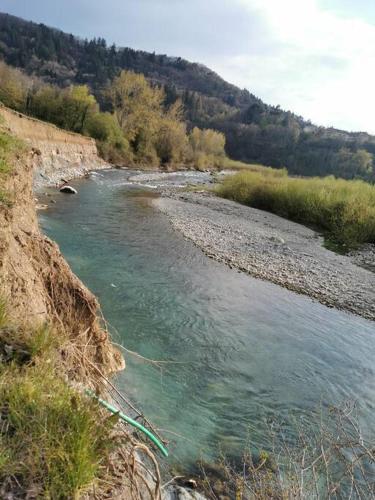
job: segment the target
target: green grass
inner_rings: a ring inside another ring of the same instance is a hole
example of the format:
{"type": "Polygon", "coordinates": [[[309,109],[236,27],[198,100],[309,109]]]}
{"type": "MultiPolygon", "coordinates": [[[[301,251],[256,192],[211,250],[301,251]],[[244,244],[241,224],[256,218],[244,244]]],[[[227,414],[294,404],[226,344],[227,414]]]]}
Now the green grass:
{"type": "Polygon", "coordinates": [[[375,243],[375,186],[359,180],[352,181],[337,179],[333,177],[304,179],[267,175],[257,172],[246,172],[238,173],[225,179],[221,185],[217,187],[216,191],[218,195],[253,207],[272,212],[286,218],[318,228],[323,231],[328,240],[347,248],[353,248],[365,242],[375,243]]]}
{"type": "Polygon", "coordinates": [[[0,463],[0,477],[2,482],[7,478],[16,477],[23,491],[36,489],[41,498],[74,498],[95,480],[98,474],[101,464],[111,449],[111,435],[112,421],[99,418],[97,406],[71,389],[63,380],[58,377],[50,365],[44,361],[22,369],[14,363],[2,369],[0,387],[0,395],[2,419],[8,432],[1,434],[0,463]]]}
{"type": "Polygon", "coordinates": [[[23,498],[32,491],[36,498],[71,499],[75,498],[103,475],[103,466],[113,447],[112,432],[116,419],[104,417],[97,404],[70,387],[62,377],[61,368],[58,363],[58,349],[61,344],[59,336],[46,326],[30,329],[10,324],[6,311],[6,303],[0,300],[0,444],[0,484],[8,484],[10,493],[23,498]]]}

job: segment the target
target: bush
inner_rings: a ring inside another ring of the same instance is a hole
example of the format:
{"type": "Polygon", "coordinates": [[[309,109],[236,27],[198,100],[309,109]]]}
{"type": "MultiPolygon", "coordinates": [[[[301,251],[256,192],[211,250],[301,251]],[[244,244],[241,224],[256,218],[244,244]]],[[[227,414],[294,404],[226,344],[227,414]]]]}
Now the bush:
{"type": "Polygon", "coordinates": [[[0,62],[0,100],[4,105],[20,111],[24,110],[26,104],[28,87],[30,86],[30,80],[20,71],[14,68],[7,66],[4,62],[0,62]]]}
{"type": "Polygon", "coordinates": [[[295,221],[307,224],[322,229],[330,240],[346,247],[354,247],[366,242],[375,243],[375,186],[359,180],[349,181],[332,177],[304,179],[273,175],[270,171],[267,175],[263,173],[246,171],[227,178],[216,190],[219,195],[259,209],[266,210],[295,221]]]}
{"type": "Polygon", "coordinates": [[[194,153],[203,153],[209,155],[225,157],[225,136],[221,133],[210,129],[202,130],[196,127],[191,131],[189,138],[190,143],[194,153]]]}
{"type": "Polygon", "coordinates": [[[130,146],[117,122],[115,116],[109,113],[96,113],[89,116],[87,119],[85,127],[85,133],[96,139],[100,155],[107,161],[119,165],[125,165],[133,163],[133,155],[131,151],[130,146]]]}
{"type": "Polygon", "coordinates": [[[358,410],[352,402],[337,408],[331,406],[328,412],[321,411],[317,421],[317,414],[311,413],[307,421],[303,419],[293,420],[292,429],[284,423],[271,422],[263,438],[268,450],[258,449],[250,442],[245,446],[242,460],[230,460],[223,455],[218,463],[212,464],[201,463],[197,479],[208,498],[233,498],[245,500],[264,500],[269,499],[280,500],[333,499],[337,500],[348,498],[359,499],[374,498],[374,476],[375,444],[373,437],[366,436],[361,428],[358,410]]]}
{"type": "Polygon", "coordinates": [[[192,166],[198,170],[204,170],[216,168],[217,169],[222,169],[224,165],[225,160],[227,160],[225,153],[225,138],[223,134],[210,129],[202,130],[196,127],[190,132],[189,138],[190,152],[188,160],[192,165],[192,166]]]}

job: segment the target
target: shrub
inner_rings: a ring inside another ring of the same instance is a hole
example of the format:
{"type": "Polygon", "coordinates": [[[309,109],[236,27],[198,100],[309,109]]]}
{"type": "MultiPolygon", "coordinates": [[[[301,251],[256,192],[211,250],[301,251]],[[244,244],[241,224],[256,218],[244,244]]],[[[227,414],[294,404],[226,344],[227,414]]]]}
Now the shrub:
{"type": "Polygon", "coordinates": [[[338,408],[331,407],[328,412],[321,411],[318,421],[314,413],[310,414],[308,422],[303,419],[295,420],[291,427],[283,423],[271,422],[264,437],[268,450],[258,449],[250,442],[246,445],[241,461],[228,459],[223,455],[217,464],[201,463],[198,475],[198,483],[210,499],[228,498],[248,500],[285,499],[301,500],[312,499],[335,499],[354,498],[359,499],[374,498],[374,471],[375,449],[373,436],[367,437],[361,428],[359,415],[356,406],[350,402],[338,408]]]}
{"type": "Polygon", "coordinates": [[[221,133],[210,129],[202,130],[196,127],[189,134],[189,147],[188,162],[192,164],[192,166],[198,170],[203,170],[215,168],[218,169],[222,169],[226,160],[225,147],[225,136],[221,133]]]}
{"type": "Polygon", "coordinates": [[[0,64],[0,101],[6,106],[22,111],[25,107],[27,98],[26,98],[28,89],[30,85],[30,79],[24,75],[21,71],[10,67],[1,61],[0,64]]]}
{"type": "Polygon", "coordinates": [[[97,142],[99,153],[105,160],[118,165],[124,165],[131,164],[133,160],[133,155],[131,151],[130,146],[116,120],[115,116],[109,113],[96,113],[88,116],[85,128],[85,133],[94,138],[97,142]]]}

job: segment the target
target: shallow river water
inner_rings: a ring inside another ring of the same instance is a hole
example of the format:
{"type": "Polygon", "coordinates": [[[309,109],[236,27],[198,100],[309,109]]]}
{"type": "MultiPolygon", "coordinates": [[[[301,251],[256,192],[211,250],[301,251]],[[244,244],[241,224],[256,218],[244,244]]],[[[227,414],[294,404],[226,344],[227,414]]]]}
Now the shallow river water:
{"type": "Polygon", "coordinates": [[[151,359],[171,361],[162,371],[126,354],[127,368],[115,381],[170,440],[171,464],[184,463],[185,467],[202,457],[211,460],[221,451],[232,457],[239,456],[248,437],[257,445],[265,446],[266,419],[284,420],[293,433],[294,419],[312,422],[311,412],[318,413],[320,408],[350,400],[358,401],[364,425],[373,427],[375,423],[375,325],[359,317],[331,309],[272,284],[254,279],[211,260],[190,242],[174,231],[165,216],[151,207],[149,190],[128,183],[126,171],[111,171],[72,183],[79,191],[78,196],[54,194],[57,203],[39,215],[43,231],[57,242],[74,271],[99,299],[106,319],[116,329],[115,338],[129,349],[151,359]]]}

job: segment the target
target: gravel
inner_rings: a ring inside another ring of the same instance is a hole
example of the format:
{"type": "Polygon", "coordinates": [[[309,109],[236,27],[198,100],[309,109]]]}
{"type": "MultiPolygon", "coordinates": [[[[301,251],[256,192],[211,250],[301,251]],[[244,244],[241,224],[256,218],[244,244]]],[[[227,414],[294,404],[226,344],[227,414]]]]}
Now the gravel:
{"type": "Polygon", "coordinates": [[[330,307],[346,310],[371,320],[375,320],[375,300],[374,245],[366,246],[363,253],[355,252],[349,255],[339,255],[323,247],[323,237],[313,230],[270,213],[248,207],[220,198],[208,193],[180,192],[164,192],[162,197],[152,200],[156,207],[168,216],[174,227],[203,250],[207,256],[261,279],[267,280],[296,292],[307,295],[330,307]]]}

